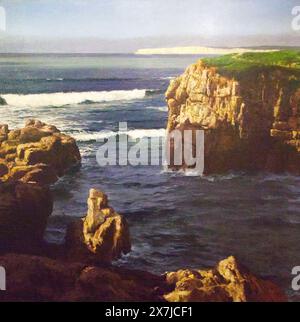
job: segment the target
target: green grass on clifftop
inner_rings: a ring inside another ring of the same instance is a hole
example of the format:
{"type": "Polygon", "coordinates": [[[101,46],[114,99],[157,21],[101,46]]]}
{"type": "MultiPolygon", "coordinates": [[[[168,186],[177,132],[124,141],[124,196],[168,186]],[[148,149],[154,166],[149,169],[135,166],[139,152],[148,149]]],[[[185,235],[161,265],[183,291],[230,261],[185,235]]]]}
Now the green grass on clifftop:
{"type": "Polygon", "coordinates": [[[259,52],[252,52],[241,54],[231,54],[218,57],[210,58],[206,58],[202,60],[209,66],[213,66],[217,67],[218,71],[228,73],[242,73],[249,70],[254,68],[275,67],[280,67],[284,69],[288,69],[300,71],[300,51],[292,50],[283,50],[281,51],[257,53],[259,52]]]}

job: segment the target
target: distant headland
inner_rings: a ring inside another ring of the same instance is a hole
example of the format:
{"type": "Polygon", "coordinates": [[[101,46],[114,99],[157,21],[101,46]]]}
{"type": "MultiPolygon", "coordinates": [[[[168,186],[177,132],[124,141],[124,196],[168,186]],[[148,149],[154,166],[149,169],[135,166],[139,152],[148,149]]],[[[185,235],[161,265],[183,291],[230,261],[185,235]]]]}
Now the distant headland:
{"type": "Polygon", "coordinates": [[[179,54],[186,55],[196,55],[200,54],[217,55],[222,55],[236,53],[243,53],[251,51],[252,52],[267,52],[278,51],[278,49],[266,49],[244,48],[227,48],[205,47],[201,47],[197,46],[191,47],[180,47],[158,48],[150,48],[140,49],[135,52],[136,55],[181,55],[179,54]]]}

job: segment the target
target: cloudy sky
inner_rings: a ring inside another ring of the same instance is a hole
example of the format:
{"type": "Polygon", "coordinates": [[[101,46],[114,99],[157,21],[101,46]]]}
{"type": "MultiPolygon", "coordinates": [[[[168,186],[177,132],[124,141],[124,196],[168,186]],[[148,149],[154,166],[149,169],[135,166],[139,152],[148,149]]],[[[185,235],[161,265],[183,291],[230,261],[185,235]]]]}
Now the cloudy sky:
{"type": "Polygon", "coordinates": [[[130,52],[140,48],[148,47],[179,46],[191,45],[198,46],[294,45],[300,45],[300,31],[294,31],[291,27],[292,16],[291,12],[293,7],[300,3],[296,0],[148,0],[0,0],[0,6],[5,7],[7,26],[6,31],[0,33],[0,52],[130,52]]]}

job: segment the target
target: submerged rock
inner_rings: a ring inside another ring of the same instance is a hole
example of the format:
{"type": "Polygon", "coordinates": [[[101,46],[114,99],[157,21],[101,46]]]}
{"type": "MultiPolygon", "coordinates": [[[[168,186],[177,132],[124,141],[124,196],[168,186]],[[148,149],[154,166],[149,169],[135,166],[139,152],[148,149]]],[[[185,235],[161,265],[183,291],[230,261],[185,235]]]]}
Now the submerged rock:
{"type": "Polygon", "coordinates": [[[80,163],[81,158],[78,148],[74,139],[69,136],[62,133],[54,126],[48,125],[37,120],[28,120],[24,128],[10,131],[7,125],[0,125],[0,180],[7,181],[19,180],[25,182],[34,182],[45,185],[53,183],[57,181],[58,177],[64,175],[67,170],[80,163]]]}
{"type": "MultiPolygon", "coordinates": [[[[283,68],[280,63],[267,65],[252,63],[247,57],[255,58],[255,54],[245,54],[243,55],[231,55],[208,60],[201,60],[187,68],[183,74],[171,82],[166,94],[169,111],[168,124],[169,133],[176,128],[180,131],[189,130],[193,131],[204,130],[205,136],[205,173],[221,173],[229,170],[282,172],[286,171],[300,175],[300,70],[289,68],[283,68]]],[[[185,163],[180,166],[170,165],[175,169],[189,167],[185,163]]],[[[171,155],[174,154],[174,146],[171,145],[171,155]]],[[[266,57],[265,61],[271,61],[272,53],[270,58],[266,57]]],[[[195,144],[193,140],[193,151],[195,156],[195,144]]]]}
{"type": "Polygon", "coordinates": [[[250,302],[254,301],[259,302],[270,301],[279,302],[288,300],[285,295],[276,284],[268,280],[259,278],[250,273],[246,268],[239,264],[235,258],[231,256],[219,262],[215,268],[210,270],[180,270],[176,272],[171,272],[166,274],[166,280],[168,284],[176,287],[169,293],[164,295],[165,299],[170,302],[250,302]]]}
{"type": "Polygon", "coordinates": [[[79,260],[106,263],[111,263],[111,261],[119,258],[123,254],[130,252],[131,246],[128,224],[125,218],[114,211],[108,204],[108,199],[106,195],[100,191],[91,188],[87,202],[88,206],[88,211],[86,217],[72,224],[68,229],[66,237],[66,246],[69,258],[79,260]]]}

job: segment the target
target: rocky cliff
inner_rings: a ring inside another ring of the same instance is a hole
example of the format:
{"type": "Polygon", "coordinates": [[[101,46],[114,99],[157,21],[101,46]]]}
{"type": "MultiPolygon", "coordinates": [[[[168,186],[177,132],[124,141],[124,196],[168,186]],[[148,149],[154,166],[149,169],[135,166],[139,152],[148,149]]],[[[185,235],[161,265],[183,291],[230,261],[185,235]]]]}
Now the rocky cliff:
{"type": "Polygon", "coordinates": [[[200,60],[187,68],[183,74],[171,82],[166,94],[169,111],[168,126],[169,131],[176,129],[182,131],[186,129],[196,130],[202,128],[205,132],[205,173],[233,170],[247,170],[251,171],[264,170],[274,172],[285,172],[300,174],[300,54],[292,52],[277,52],[275,53],[254,53],[229,55],[217,58],[200,60]]]}

